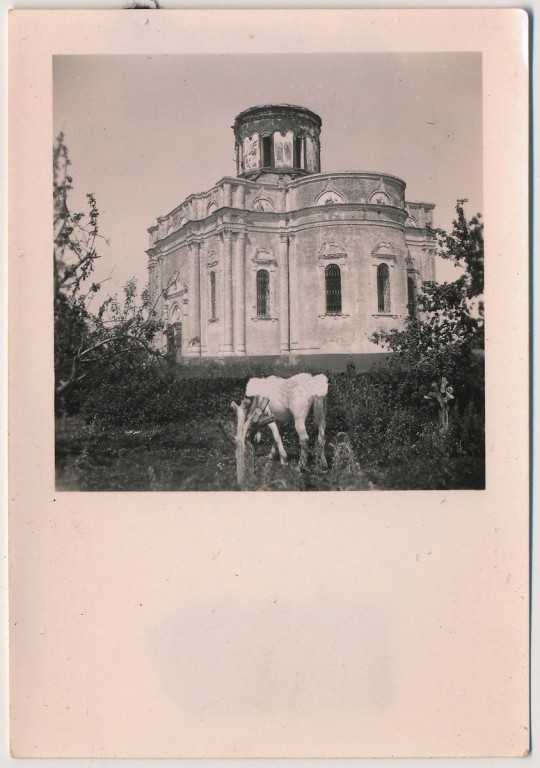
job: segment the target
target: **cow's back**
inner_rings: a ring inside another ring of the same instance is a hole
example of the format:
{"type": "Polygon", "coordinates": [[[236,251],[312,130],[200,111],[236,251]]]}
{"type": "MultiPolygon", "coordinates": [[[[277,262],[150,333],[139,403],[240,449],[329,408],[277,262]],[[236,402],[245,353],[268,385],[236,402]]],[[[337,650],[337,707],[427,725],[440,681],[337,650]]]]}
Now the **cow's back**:
{"type": "Polygon", "coordinates": [[[308,373],[299,373],[287,379],[276,376],[271,376],[263,378],[253,378],[248,381],[246,388],[246,396],[251,398],[257,396],[268,398],[270,411],[276,420],[283,423],[293,420],[299,415],[307,415],[315,396],[326,396],[328,388],[328,379],[323,373],[315,376],[308,373]]]}
{"type": "Polygon", "coordinates": [[[289,400],[288,385],[289,380],[276,376],[271,376],[263,378],[253,378],[248,381],[246,388],[246,396],[252,398],[257,396],[269,399],[268,406],[272,414],[277,421],[285,422],[290,421],[292,417],[288,405],[289,400]]]}

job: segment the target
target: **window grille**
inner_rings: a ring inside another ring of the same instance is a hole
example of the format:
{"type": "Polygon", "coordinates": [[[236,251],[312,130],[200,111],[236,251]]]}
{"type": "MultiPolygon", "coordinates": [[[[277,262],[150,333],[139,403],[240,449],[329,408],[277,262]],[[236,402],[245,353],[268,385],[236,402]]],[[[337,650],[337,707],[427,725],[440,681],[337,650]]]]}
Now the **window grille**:
{"type": "Polygon", "coordinates": [[[383,313],[388,313],[391,311],[390,298],[390,277],[389,268],[387,264],[382,264],[377,267],[377,283],[378,305],[378,312],[383,313]]]}
{"type": "Polygon", "coordinates": [[[210,274],[210,305],[211,313],[210,320],[217,320],[216,305],[216,274],[213,270],[210,274]]]}
{"type": "Polygon", "coordinates": [[[407,279],[408,308],[408,313],[411,318],[415,317],[416,313],[416,298],[415,283],[414,278],[409,276],[407,279]]]}
{"type": "Polygon", "coordinates": [[[330,264],[325,269],[325,282],[326,304],[326,314],[340,314],[342,310],[341,275],[340,267],[335,264],[330,264]]]}
{"type": "Polygon", "coordinates": [[[256,281],[257,285],[257,317],[261,318],[265,318],[269,316],[270,295],[269,292],[270,283],[269,272],[265,268],[257,271],[256,281]]]}

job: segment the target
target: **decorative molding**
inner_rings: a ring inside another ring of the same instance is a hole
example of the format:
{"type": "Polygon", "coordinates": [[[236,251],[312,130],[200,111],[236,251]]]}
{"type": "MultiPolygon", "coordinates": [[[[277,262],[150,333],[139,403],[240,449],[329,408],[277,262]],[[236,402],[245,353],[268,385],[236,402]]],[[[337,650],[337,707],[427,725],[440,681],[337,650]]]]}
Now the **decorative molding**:
{"type": "Polygon", "coordinates": [[[167,299],[174,297],[183,295],[188,293],[188,288],[180,276],[179,272],[177,270],[171,278],[172,282],[167,290],[166,295],[167,299]]]}
{"type": "Polygon", "coordinates": [[[273,252],[266,249],[258,249],[254,255],[251,260],[255,266],[261,266],[268,265],[277,266],[277,261],[275,256],[273,252]]]}
{"type": "Polygon", "coordinates": [[[324,190],[316,199],[316,205],[340,204],[344,202],[344,195],[335,187],[332,176],[330,177],[324,190]]]}
{"type": "Polygon", "coordinates": [[[410,227],[419,228],[418,222],[412,215],[409,208],[405,203],[405,201],[402,201],[402,208],[407,212],[407,218],[405,222],[405,227],[410,227]]]}
{"type": "Polygon", "coordinates": [[[321,260],[346,259],[347,255],[345,250],[339,243],[331,242],[325,242],[319,250],[318,255],[318,259],[321,260]]]}
{"type": "Polygon", "coordinates": [[[392,205],[389,197],[386,193],[377,190],[370,196],[369,201],[370,204],[379,205],[392,205]]]}
{"type": "Polygon", "coordinates": [[[407,272],[414,272],[419,273],[419,269],[416,265],[415,261],[410,252],[409,250],[405,259],[405,263],[407,272]]]}
{"type": "Polygon", "coordinates": [[[167,321],[169,325],[173,325],[174,323],[181,322],[182,313],[181,312],[180,305],[177,303],[173,303],[172,307],[168,308],[167,317],[167,321]]]}
{"type": "Polygon", "coordinates": [[[219,262],[219,257],[213,249],[208,252],[206,259],[206,266],[208,270],[217,266],[219,262]]]}
{"type": "Polygon", "coordinates": [[[379,184],[375,191],[370,195],[369,200],[369,204],[384,205],[391,205],[391,201],[386,189],[385,183],[383,178],[381,177],[379,181],[379,184]]]}
{"type": "Polygon", "coordinates": [[[389,242],[380,242],[374,250],[372,250],[372,257],[389,260],[397,261],[397,257],[392,246],[389,242]]]}
{"type": "Polygon", "coordinates": [[[252,209],[255,212],[275,212],[275,205],[269,198],[260,196],[253,202],[252,209]]]}

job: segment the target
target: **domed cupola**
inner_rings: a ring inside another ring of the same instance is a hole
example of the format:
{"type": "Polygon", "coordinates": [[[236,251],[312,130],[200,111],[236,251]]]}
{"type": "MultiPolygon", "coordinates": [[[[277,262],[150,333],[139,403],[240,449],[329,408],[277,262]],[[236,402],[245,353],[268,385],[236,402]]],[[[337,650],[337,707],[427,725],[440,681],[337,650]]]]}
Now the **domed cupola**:
{"type": "Polygon", "coordinates": [[[319,116],[307,108],[285,104],[254,106],[236,116],[233,127],[236,143],[237,175],[243,178],[249,178],[263,174],[285,174],[297,176],[320,172],[320,144],[319,139],[322,122],[319,116]]]}

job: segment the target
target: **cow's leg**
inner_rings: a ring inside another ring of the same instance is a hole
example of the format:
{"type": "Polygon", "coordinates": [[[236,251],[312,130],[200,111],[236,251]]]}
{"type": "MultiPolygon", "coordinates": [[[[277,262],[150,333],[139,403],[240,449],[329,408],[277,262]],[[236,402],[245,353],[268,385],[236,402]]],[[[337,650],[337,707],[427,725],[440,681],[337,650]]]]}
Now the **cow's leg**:
{"type": "Polygon", "coordinates": [[[309,437],[305,425],[305,417],[295,418],[295,428],[300,440],[301,449],[299,463],[299,468],[302,469],[307,466],[309,437]]]}
{"type": "Polygon", "coordinates": [[[268,458],[271,460],[273,460],[277,457],[278,453],[278,451],[277,446],[275,442],[273,442],[272,445],[268,458]]]}
{"type": "Polygon", "coordinates": [[[276,447],[279,452],[280,460],[283,465],[288,464],[288,458],[286,452],[284,448],[277,424],[274,422],[272,422],[268,425],[272,433],[275,443],[272,448],[271,457],[275,454],[276,447]]]}
{"type": "Polygon", "coordinates": [[[325,436],[326,414],[326,396],[317,395],[314,400],[314,421],[318,428],[318,441],[317,439],[319,463],[322,468],[327,468],[327,461],[325,455],[325,436]]]}

